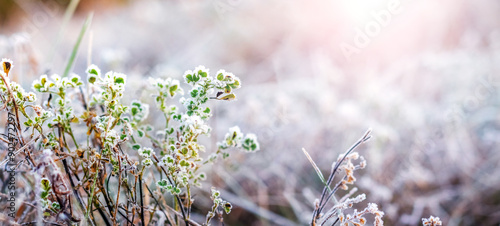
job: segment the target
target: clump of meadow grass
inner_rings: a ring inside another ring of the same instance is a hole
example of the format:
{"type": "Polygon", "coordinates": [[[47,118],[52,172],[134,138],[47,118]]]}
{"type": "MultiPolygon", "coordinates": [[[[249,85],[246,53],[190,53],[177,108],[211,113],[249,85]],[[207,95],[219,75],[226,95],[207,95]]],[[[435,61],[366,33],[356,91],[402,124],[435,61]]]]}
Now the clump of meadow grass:
{"type": "MultiPolygon", "coordinates": [[[[234,91],[241,87],[241,80],[231,73],[221,70],[212,77],[207,68],[200,66],[191,71],[186,71],[183,77],[190,88],[185,91],[177,79],[150,78],[148,82],[156,107],[164,117],[164,124],[152,126],[146,123],[150,109],[149,105],[138,100],[134,100],[127,104],[123,97],[126,91],[127,75],[110,71],[103,74],[97,66],[91,64],[86,71],[87,78],[83,79],[75,73],[69,76],[43,75],[32,83],[32,88],[38,95],[33,92],[27,92],[18,84],[9,80],[8,76],[13,64],[10,60],[3,59],[0,84],[1,109],[16,115],[16,137],[19,141],[16,147],[16,171],[30,172],[26,177],[32,187],[28,197],[20,204],[19,211],[10,219],[2,219],[8,223],[23,223],[35,221],[54,224],[76,224],[82,221],[94,225],[140,224],[201,225],[192,219],[192,208],[196,192],[195,187],[200,187],[207,177],[202,168],[215,162],[220,157],[227,158],[233,149],[255,152],[260,149],[256,136],[250,133],[245,134],[237,127],[232,127],[214,151],[204,159],[205,146],[199,142],[199,137],[210,135],[211,129],[207,122],[212,115],[210,108],[205,104],[209,101],[230,101],[236,98],[234,91]],[[181,107],[173,103],[176,96],[182,96],[179,100],[181,107]]],[[[202,224],[207,226],[215,216],[222,221],[222,213],[230,214],[232,204],[223,200],[219,191],[213,186],[210,193],[213,204],[202,224]]]]}

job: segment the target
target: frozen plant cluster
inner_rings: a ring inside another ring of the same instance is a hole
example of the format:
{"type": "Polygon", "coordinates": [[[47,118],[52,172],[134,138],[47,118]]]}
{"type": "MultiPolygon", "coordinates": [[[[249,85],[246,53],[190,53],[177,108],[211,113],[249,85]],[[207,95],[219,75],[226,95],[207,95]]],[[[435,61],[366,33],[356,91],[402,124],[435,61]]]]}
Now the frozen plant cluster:
{"type": "Polygon", "coordinates": [[[368,203],[367,207],[360,211],[354,209],[352,213],[345,213],[354,207],[354,204],[360,203],[366,199],[366,194],[360,194],[353,198],[349,198],[357,191],[357,188],[352,188],[350,192],[337,200],[335,195],[338,190],[349,190],[348,185],[353,185],[356,180],[354,176],[354,171],[365,168],[366,164],[365,159],[356,152],[353,152],[354,149],[371,138],[371,130],[368,130],[350,149],[343,154],[339,155],[338,159],[332,164],[332,168],[329,176],[326,181],[316,164],[309,155],[307,151],[303,150],[305,155],[309,160],[325,186],[320,198],[315,201],[311,226],[329,224],[334,225],[338,223],[343,226],[353,225],[358,226],[368,224],[364,214],[373,214],[375,218],[373,225],[378,226],[382,226],[384,223],[382,219],[384,212],[380,211],[376,203],[368,203]],[[342,172],[342,177],[332,188],[331,185],[333,183],[335,176],[342,172]],[[352,163],[359,159],[359,164],[352,163]],[[333,204],[329,203],[333,200],[333,204]]]}
{"type": "MultiPolygon", "coordinates": [[[[12,61],[4,59],[2,65],[0,89],[2,109],[14,113],[18,119],[17,123],[19,144],[23,151],[18,158],[24,156],[26,160],[19,163],[20,169],[35,169],[35,178],[40,178],[36,189],[38,193],[34,201],[39,202],[41,215],[36,217],[46,223],[70,221],[76,223],[83,220],[92,225],[111,225],[121,221],[134,222],[138,220],[144,224],[162,221],[171,225],[200,225],[191,219],[194,198],[207,177],[202,167],[215,163],[219,156],[228,157],[233,148],[255,153],[260,149],[257,137],[251,133],[243,134],[237,126],[231,128],[223,141],[210,154],[199,140],[201,136],[210,136],[211,129],[207,121],[212,117],[211,109],[207,105],[207,101],[228,101],[237,99],[234,91],[241,87],[241,79],[221,69],[213,78],[206,67],[200,66],[184,74],[185,83],[190,84],[186,97],[179,81],[174,79],[149,78],[149,86],[157,108],[164,116],[164,125],[147,125],[150,110],[149,105],[138,100],[128,102],[124,98],[127,81],[127,75],[111,71],[103,74],[95,64],[88,67],[86,81],[76,74],[67,77],[56,75],[43,75],[32,83],[32,89],[39,94],[27,92],[18,84],[9,80],[9,73],[13,66],[12,61]],[[51,173],[46,164],[56,168],[55,172],[64,172],[69,179],[69,185],[57,174],[51,173]],[[182,96],[179,100],[181,109],[175,103],[177,96],[182,96]],[[63,162],[60,171],[54,162],[63,162]],[[28,137],[32,141],[26,142],[23,137],[28,137]],[[37,103],[37,98],[43,100],[41,104],[37,103]],[[75,201],[80,208],[74,208],[75,201]]],[[[212,208],[206,215],[205,225],[209,225],[211,220],[216,217],[222,221],[222,214],[231,212],[232,205],[221,198],[221,193],[212,187],[211,192],[212,208]]]]}
{"type": "Polygon", "coordinates": [[[442,224],[442,223],[439,217],[430,216],[429,218],[422,218],[422,224],[425,226],[441,226],[442,224]]]}

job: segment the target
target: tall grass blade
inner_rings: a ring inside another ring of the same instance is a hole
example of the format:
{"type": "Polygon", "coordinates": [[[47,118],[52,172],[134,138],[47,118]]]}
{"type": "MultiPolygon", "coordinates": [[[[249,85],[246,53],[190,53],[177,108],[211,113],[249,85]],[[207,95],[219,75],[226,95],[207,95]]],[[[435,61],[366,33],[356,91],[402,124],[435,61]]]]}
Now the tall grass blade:
{"type": "Polygon", "coordinates": [[[325,186],[328,186],[325,179],[324,178],[324,177],[320,170],[312,159],[310,155],[308,153],[303,147],[302,149],[307,158],[308,159],[315,170],[318,176],[325,186]]]}
{"type": "Polygon", "coordinates": [[[67,26],[69,22],[73,16],[76,9],[80,1],[81,0],[71,0],[65,10],[61,26],[59,31],[52,51],[50,55],[49,56],[49,62],[52,62],[53,58],[56,53],[61,40],[63,38],[64,34],[66,31],[67,26]]]}
{"type": "Polygon", "coordinates": [[[82,28],[75,44],[73,48],[72,52],[70,56],[63,75],[62,77],[67,77],[69,74],[72,67],[77,54],[82,40],[87,30],[91,23],[93,15],[93,13],[90,13],[85,21],[85,22],[82,28]]]}

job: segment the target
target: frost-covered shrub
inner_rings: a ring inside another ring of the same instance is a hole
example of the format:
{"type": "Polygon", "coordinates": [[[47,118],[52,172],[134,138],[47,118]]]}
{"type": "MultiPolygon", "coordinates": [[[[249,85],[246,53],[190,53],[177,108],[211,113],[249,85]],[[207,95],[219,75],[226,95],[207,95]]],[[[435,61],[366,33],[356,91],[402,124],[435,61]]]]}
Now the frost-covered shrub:
{"type": "MultiPolygon", "coordinates": [[[[84,221],[93,225],[110,225],[122,222],[147,224],[151,223],[177,225],[198,225],[192,218],[192,207],[196,193],[195,187],[202,187],[202,182],[207,177],[202,168],[215,162],[219,156],[228,157],[233,148],[255,153],[260,149],[256,136],[250,133],[244,135],[238,127],[232,127],[214,151],[207,151],[204,145],[199,142],[200,137],[210,135],[211,129],[207,122],[212,116],[211,109],[207,105],[207,101],[228,101],[236,99],[234,91],[241,87],[241,80],[233,74],[220,70],[212,77],[207,68],[200,66],[184,74],[185,83],[191,85],[185,92],[178,80],[173,79],[149,78],[149,82],[156,107],[164,117],[164,125],[146,125],[150,109],[149,105],[138,100],[123,100],[128,80],[125,74],[110,72],[103,74],[96,65],[88,66],[86,80],[75,74],[68,77],[43,75],[32,83],[33,92],[27,92],[18,84],[9,80],[8,75],[13,66],[12,62],[4,59],[2,65],[0,88],[2,109],[16,116],[15,122],[17,131],[16,138],[20,141],[17,147],[24,150],[17,157],[19,161],[17,168],[32,171],[36,182],[34,203],[42,214],[28,215],[29,218],[38,219],[44,222],[73,223],[84,221]],[[62,171],[70,181],[69,186],[62,177],[62,171]],[[180,95],[180,106],[174,103],[180,95]]],[[[203,223],[209,225],[211,220],[231,211],[232,205],[221,198],[221,193],[212,186],[210,199],[214,202],[203,223]]]]}

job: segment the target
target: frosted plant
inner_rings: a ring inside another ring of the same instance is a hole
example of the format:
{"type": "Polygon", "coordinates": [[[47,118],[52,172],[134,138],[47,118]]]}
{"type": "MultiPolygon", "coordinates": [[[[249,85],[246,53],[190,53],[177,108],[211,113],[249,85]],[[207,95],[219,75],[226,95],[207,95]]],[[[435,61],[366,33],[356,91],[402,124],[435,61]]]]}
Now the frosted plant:
{"type": "MultiPolygon", "coordinates": [[[[18,167],[32,169],[38,179],[36,200],[39,211],[38,218],[45,223],[60,224],[75,224],[83,220],[92,225],[115,225],[121,222],[148,224],[162,220],[161,224],[178,225],[199,225],[190,218],[196,192],[193,187],[202,188],[202,182],[207,176],[202,170],[203,166],[213,163],[221,154],[225,159],[233,148],[255,153],[260,149],[256,136],[250,133],[244,135],[238,127],[232,127],[230,131],[211,154],[199,141],[200,136],[210,136],[211,130],[208,121],[212,115],[211,109],[206,105],[208,101],[228,101],[237,99],[234,91],[241,87],[239,78],[230,73],[221,71],[213,78],[206,67],[200,66],[184,74],[184,80],[191,86],[186,96],[179,99],[181,108],[173,102],[175,97],[185,95],[180,82],[174,79],[149,78],[149,84],[152,89],[155,105],[164,117],[165,124],[159,125],[157,129],[147,123],[150,112],[149,105],[136,99],[127,104],[124,98],[128,76],[110,71],[103,75],[97,66],[91,64],[86,71],[86,83],[76,74],[66,77],[55,74],[51,76],[43,75],[32,83],[32,89],[43,97],[43,104],[37,104],[37,95],[33,92],[27,92],[18,84],[9,80],[9,72],[14,67],[11,60],[2,59],[0,74],[0,99],[1,109],[13,113],[17,133],[13,135],[19,139],[19,156],[25,157],[18,167]],[[64,172],[70,182],[68,186],[62,176],[53,172],[64,172]],[[161,212],[163,217],[150,216],[150,212],[161,212]],[[30,140],[26,142],[22,133],[28,131],[30,140]],[[77,208],[72,204],[71,197],[76,198],[77,208]],[[61,171],[56,163],[62,161],[61,171]],[[209,156],[205,161],[203,155],[209,156]]],[[[231,212],[232,205],[222,199],[220,192],[212,187],[210,197],[214,203],[204,223],[209,226],[211,219],[217,217],[222,221],[222,214],[231,212]]]]}
{"type": "Polygon", "coordinates": [[[304,148],[304,153],[311,163],[325,186],[322,193],[321,197],[315,201],[314,206],[313,216],[311,221],[311,225],[323,225],[328,223],[328,225],[334,225],[338,223],[343,226],[354,225],[365,225],[368,221],[362,216],[369,213],[375,215],[375,220],[373,225],[378,226],[382,226],[383,222],[382,218],[385,212],[378,210],[378,206],[373,203],[369,203],[367,207],[361,211],[354,209],[353,213],[345,214],[346,210],[353,208],[353,205],[363,201],[367,198],[365,194],[361,194],[353,198],[348,198],[358,190],[356,188],[352,189],[349,193],[337,201],[334,194],[340,189],[345,190],[349,189],[348,185],[352,185],[357,180],[354,176],[354,171],[365,168],[366,162],[363,157],[353,150],[363,143],[367,141],[371,138],[370,134],[372,130],[368,130],[361,139],[358,140],[345,154],[339,155],[338,159],[332,164],[332,168],[329,176],[326,181],[322,173],[304,148]],[[334,178],[341,172],[345,175],[331,188],[334,178]],[[359,159],[359,163],[355,164],[354,161],[359,159]],[[327,210],[327,205],[332,206],[327,210]],[[329,204],[333,200],[333,205],[329,204]]]}
{"type": "Polygon", "coordinates": [[[422,224],[425,226],[441,226],[442,224],[442,223],[439,217],[430,216],[429,218],[422,218],[422,224]]]}

